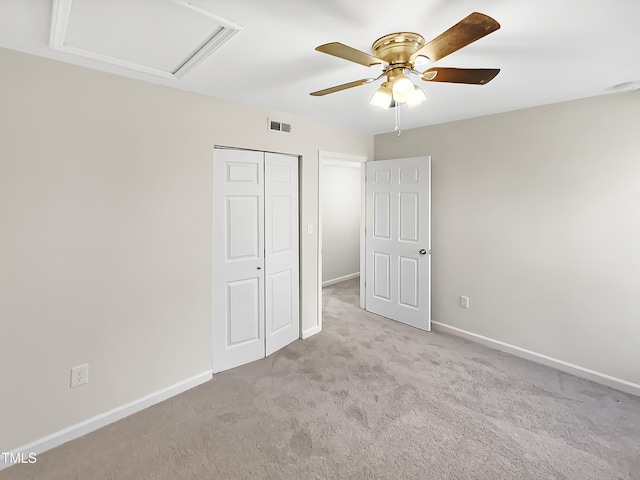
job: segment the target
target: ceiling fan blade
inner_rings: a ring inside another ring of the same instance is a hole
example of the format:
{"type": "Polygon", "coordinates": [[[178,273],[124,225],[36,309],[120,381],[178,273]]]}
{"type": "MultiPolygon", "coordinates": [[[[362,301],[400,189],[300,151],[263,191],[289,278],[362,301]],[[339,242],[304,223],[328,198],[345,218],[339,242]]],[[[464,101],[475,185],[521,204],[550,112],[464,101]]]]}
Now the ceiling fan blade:
{"type": "Polygon", "coordinates": [[[469,84],[475,84],[484,85],[493,79],[500,71],[500,69],[464,69],[452,68],[434,67],[423,72],[422,80],[426,81],[469,84]]]}
{"type": "Polygon", "coordinates": [[[311,96],[321,96],[337,92],[343,90],[366,84],[373,82],[373,81],[377,79],[369,78],[347,83],[325,89],[310,93],[311,96]]]}
{"type": "Polygon", "coordinates": [[[332,42],[315,47],[317,51],[341,58],[369,67],[375,65],[383,64],[383,61],[371,55],[338,42],[332,42]]]}
{"type": "Polygon", "coordinates": [[[458,23],[450,28],[415,52],[411,57],[411,61],[414,61],[417,56],[425,56],[434,62],[441,59],[450,54],[499,29],[500,25],[496,20],[482,13],[474,12],[469,15],[458,23]]]}

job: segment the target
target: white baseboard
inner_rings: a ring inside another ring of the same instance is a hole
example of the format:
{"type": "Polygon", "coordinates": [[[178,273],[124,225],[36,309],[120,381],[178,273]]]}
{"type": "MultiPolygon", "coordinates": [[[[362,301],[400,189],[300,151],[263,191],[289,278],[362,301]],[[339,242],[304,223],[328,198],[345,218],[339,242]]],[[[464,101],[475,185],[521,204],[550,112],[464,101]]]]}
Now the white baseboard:
{"type": "MultiPolygon", "coordinates": [[[[144,397],[106,412],[84,421],[66,428],[11,451],[10,454],[17,455],[23,455],[26,459],[31,452],[37,455],[89,433],[149,407],[186,391],[212,379],[212,371],[207,371],[144,397]]],[[[10,467],[13,463],[8,463],[9,456],[3,455],[0,459],[0,470],[10,467]]]]}
{"type": "Polygon", "coordinates": [[[531,361],[551,367],[556,369],[612,388],[633,395],[640,396],[640,385],[599,372],[595,371],[516,346],[467,331],[441,323],[432,321],[434,329],[453,334],[467,339],[531,361]]]}
{"type": "Polygon", "coordinates": [[[332,279],[322,282],[322,286],[324,287],[332,285],[348,280],[355,278],[360,276],[360,272],[356,272],[351,274],[332,279]]]}
{"type": "Polygon", "coordinates": [[[318,333],[322,330],[320,326],[316,325],[316,326],[310,328],[303,331],[302,330],[302,334],[301,339],[306,339],[318,333]]]}

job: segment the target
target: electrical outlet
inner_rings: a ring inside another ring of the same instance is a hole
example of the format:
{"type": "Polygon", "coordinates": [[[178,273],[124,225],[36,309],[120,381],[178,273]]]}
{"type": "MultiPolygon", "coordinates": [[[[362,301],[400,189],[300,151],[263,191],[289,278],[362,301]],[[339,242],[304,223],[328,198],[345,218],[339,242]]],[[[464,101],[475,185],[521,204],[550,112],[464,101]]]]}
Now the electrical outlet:
{"type": "Polygon", "coordinates": [[[84,364],[71,368],[71,377],[70,386],[71,388],[79,386],[88,382],[88,374],[89,364],[84,364]]]}
{"type": "Polygon", "coordinates": [[[460,296],[460,306],[463,308],[469,308],[469,297],[465,296],[460,296]]]}

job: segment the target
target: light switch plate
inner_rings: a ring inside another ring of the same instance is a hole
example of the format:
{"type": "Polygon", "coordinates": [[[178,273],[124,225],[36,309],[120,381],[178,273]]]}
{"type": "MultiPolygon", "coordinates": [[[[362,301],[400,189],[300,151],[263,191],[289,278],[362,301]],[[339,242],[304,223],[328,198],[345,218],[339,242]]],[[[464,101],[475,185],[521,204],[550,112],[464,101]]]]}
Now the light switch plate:
{"type": "Polygon", "coordinates": [[[463,308],[469,308],[469,297],[465,296],[460,296],[460,306],[463,308]]]}

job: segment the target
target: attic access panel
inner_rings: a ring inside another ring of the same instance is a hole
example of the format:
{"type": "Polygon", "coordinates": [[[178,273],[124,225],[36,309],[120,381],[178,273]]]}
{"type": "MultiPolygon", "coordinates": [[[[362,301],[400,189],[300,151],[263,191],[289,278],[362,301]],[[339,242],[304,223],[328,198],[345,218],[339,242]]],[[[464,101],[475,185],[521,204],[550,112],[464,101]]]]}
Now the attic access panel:
{"type": "Polygon", "coordinates": [[[56,50],[167,78],[182,78],[236,33],[240,30],[240,26],[211,13],[184,0],[53,0],[49,47],[56,50]]]}

